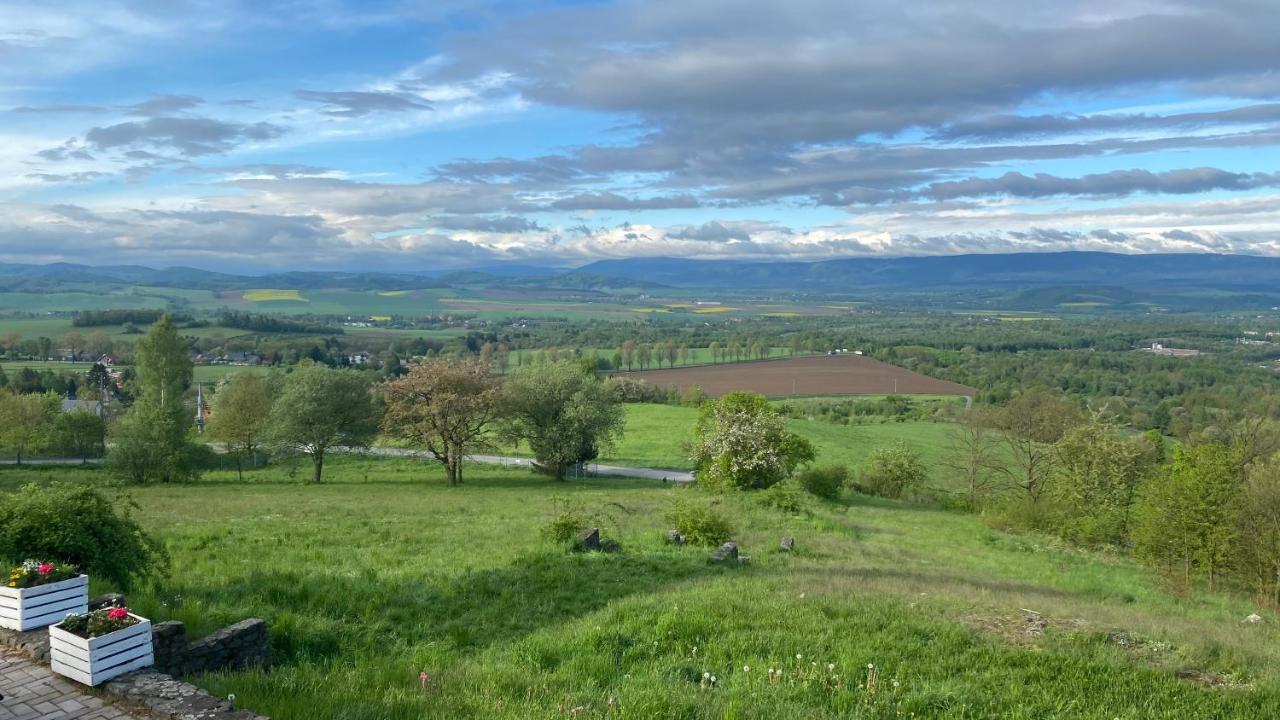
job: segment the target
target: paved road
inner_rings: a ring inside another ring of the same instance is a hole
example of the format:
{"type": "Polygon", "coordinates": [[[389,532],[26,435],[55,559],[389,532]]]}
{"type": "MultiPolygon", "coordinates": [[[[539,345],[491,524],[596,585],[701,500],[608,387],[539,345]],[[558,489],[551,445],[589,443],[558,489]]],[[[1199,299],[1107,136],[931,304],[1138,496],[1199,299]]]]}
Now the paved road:
{"type": "MultiPolygon", "coordinates": [[[[693,482],[692,473],[688,471],[656,468],[638,468],[603,464],[591,463],[586,466],[587,474],[594,476],[613,476],[670,481],[676,483],[684,484],[693,482]]],[[[341,452],[393,457],[430,458],[430,454],[419,450],[388,448],[334,448],[332,452],[341,452]]],[[[468,456],[468,460],[477,463],[527,467],[532,465],[531,459],[518,457],[480,454],[468,456]]],[[[83,462],[78,458],[41,458],[39,459],[24,459],[23,465],[77,465],[83,462]]],[[[0,459],[0,465],[15,465],[16,461],[12,459],[0,459]]],[[[101,464],[101,459],[90,459],[89,464],[101,464]]]]}
{"type": "Polygon", "coordinates": [[[47,667],[35,663],[6,649],[0,648],[0,709],[0,720],[135,720],[151,715],[133,714],[108,704],[101,698],[69,680],[56,675],[47,667]]]}
{"type": "MultiPolygon", "coordinates": [[[[78,465],[87,462],[87,464],[99,464],[103,461],[100,459],[90,459],[84,462],[79,458],[40,458],[32,459],[24,458],[21,464],[24,466],[30,465],[34,466],[41,465],[78,465]]],[[[11,458],[0,459],[0,465],[10,466],[18,464],[16,460],[11,458]]]]}
{"type": "MultiPolygon", "coordinates": [[[[588,463],[586,467],[587,474],[595,476],[613,476],[670,481],[683,484],[693,482],[693,474],[688,471],[671,469],[630,467],[593,463],[588,463]]],[[[530,467],[534,464],[531,459],[518,457],[478,454],[467,457],[469,461],[484,464],[530,467]]],[[[391,457],[431,458],[430,454],[419,450],[390,448],[370,448],[366,449],[344,449],[345,451],[391,457]]]]}

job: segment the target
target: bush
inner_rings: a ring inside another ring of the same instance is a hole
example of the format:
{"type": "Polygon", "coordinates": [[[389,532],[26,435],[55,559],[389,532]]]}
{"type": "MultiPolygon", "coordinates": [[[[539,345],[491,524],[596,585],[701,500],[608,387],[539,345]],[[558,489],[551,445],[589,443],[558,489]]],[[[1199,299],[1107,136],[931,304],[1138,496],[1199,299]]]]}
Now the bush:
{"type": "Polygon", "coordinates": [[[560,511],[556,516],[542,531],[543,537],[556,544],[567,545],[575,541],[580,532],[590,526],[592,519],[581,505],[562,498],[558,498],[553,501],[560,511]]]}
{"type": "Polygon", "coordinates": [[[792,481],[784,481],[773,486],[761,493],[759,500],[763,506],[793,514],[802,513],[807,511],[806,499],[800,487],[792,481]]]}
{"type": "Polygon", "coordinates": [[[667,391],[643,380],[624,376],[613,376],[606,379],[603,384],[608,393],[618,402],[629,403],[653,403],[660,404],[668,402],[667,391]]]}
{"type": "Polygon", "coordinates": [[[711,504],[682,500],[676,502],[665,517],[689,543],[708,546],[717,546],[731,539],[734,529],[730,521],[714,509],[711,504]]]}
{"type": "Polygon", "coordinates": [[[94,576],[110,581],[122,589],[147,576],[163,573],[167,566],[167,557],[161,545],[144,533],[143,529],[127,514],[118,513],[110,500],[92,487],[65,483],[42,487],[32,484],[11,495],[0,497],[0,558],[15,564],[30,557],[67,562],[94,576]]]}
{"type": "Polygon", "coordinates": [[[927,471],[917,454],[903,443],[899,442],[895,445],[875,450],[864,464],[859,476],[858,489],[865,493],[890,498],[901,498],[909,491],[915,490],[923,485],[927,477],[927,471]]]}
{"type": "Polygon", "coordinates": [[[813,495],[830,500],[837,500],[848,483],[849,473],[848,468],[842,464],[809,468],[801,472],[798,477],[801,487],[813,495]]]}

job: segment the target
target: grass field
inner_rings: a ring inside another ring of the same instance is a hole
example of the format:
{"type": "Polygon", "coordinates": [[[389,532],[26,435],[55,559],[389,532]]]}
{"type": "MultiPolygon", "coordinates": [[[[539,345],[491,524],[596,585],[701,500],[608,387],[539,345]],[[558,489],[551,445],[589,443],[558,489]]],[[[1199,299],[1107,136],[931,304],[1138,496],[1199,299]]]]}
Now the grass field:
{"type": "MultiPolygon", "coordinates": [[[[196,677],[195,682],[276,719],[406,720],[424,718],[1127,718],[1271,718],[1280,706],[1280,629],[1272,612],[1257,626],[1239,622],[1254,609],[1244,602],[1212,595],[1171,596],[1128,561],[1058,549],[1039,538],[993,532],[972,516],[853,496],[794,516],[763,508],[747,496],[722,498],[718,508],[732,518],[748,567],[711,567],[705,548],[665,546],[663,514],[676,498],[702,499],[698,491],[611,479],[559,484],[518,471],[472,468],[467,486],[448,488],[436,466],[403,461],[334,458],[323,486],[300,486],[283,466],[254,472],[243,485],[230,473],[216,473],[199,484],[134,488],[135,515],[165,541],[174,561],[168,579],[130,593],[130,607],[154,620],[183,619],[195,636],[250,615],[268,619],[277,661],[275,669],[196,677]],[[623,551],[613,554],[573,555],[542,540],[540,530],[554,514],[556,494],[582,504],[623,551]],[[1225,688],[1177,679],[1180,670],[1219,680],[1225,688]],[[794,554],[775,550],[783,534],[797,538],[794,554]],[[419,689],[418,672],[431,674],[431,689],[419,689]]],[[[0,493],[28,480],[77,477],[99,483],[99,470],[0,470],[0,493]]]]}
{"type": "MultiPolygon", "coordinates": [[[[920,453],[923,461],[932,468],[936,468],[946,445],[950,425],[942,422],[895,422],[845,426],[819,420],[787,420],[787,428],[811,441],[818,451],[818,464],[844,464],[856,469],[875,448],[901,441],[920,453]]],[[[599,461],[613,464],[690,470],[692,466],[686,446],[692,439],[698,411],[690,407],[650,404],[628,404],[626,408],[627,418],[625,435],[615,450],[603,454],[599,461]]],[[[947,477],[934,478],[941,487],[949,484],[947,477]]]]}
{"type": "MultiPolygon", "coordinates": [[[[23,361],[1,362],[0,367],[8,374],[20,371],[24,368],[31,368],[39,371],[50,370],[57,372],[86,372],[91,368],[91,364],[84,363],[23,361]]],[[[193,367],[193,381],[201,383],[215,382],[229,374],[240,371],[267,372],[272,368],[265,366],[199,365],[193,367]]]]}

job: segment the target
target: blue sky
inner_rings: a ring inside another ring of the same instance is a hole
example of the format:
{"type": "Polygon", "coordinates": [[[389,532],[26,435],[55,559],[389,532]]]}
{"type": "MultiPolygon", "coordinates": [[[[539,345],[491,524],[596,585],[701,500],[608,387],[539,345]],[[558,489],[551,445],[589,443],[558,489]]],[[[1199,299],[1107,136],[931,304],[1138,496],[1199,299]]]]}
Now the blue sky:
{"type": "Polygon", "coordinates": [[[646,256],[782,259],[1083,249],[1125,252],[1222,252],[1280,255],[1280,6],[1252,0],[921,1],[863,0],[568,2],[294,0],[290,2],[68,0],[56,3],[0,0],[0,261],[199,266],[223,270],[318,269],[423,270],[516,262],[573,267],[603,258],[646,256]]]}

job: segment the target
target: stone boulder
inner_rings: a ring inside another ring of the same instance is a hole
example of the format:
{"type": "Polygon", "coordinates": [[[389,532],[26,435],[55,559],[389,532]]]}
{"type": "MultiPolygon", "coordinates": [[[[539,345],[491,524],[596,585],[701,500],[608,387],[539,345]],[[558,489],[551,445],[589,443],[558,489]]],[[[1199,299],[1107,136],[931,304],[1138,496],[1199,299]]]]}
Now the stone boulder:
{"type": "Polygon", "coordinates": [[[580,549],[588,551],[600,551],[602,548],[600,536],[600,532],[598,528],[589,528],[580,532],[577,538],[577,544],[580,549]]]}
{"type": "Polygon", "coordinates": [[[714,563],[723,563],[727,561],[737,561],[739,556],[737,543],[732,542],[726,542],[717,549],[710,557],[710,561],[714,563]]]}

